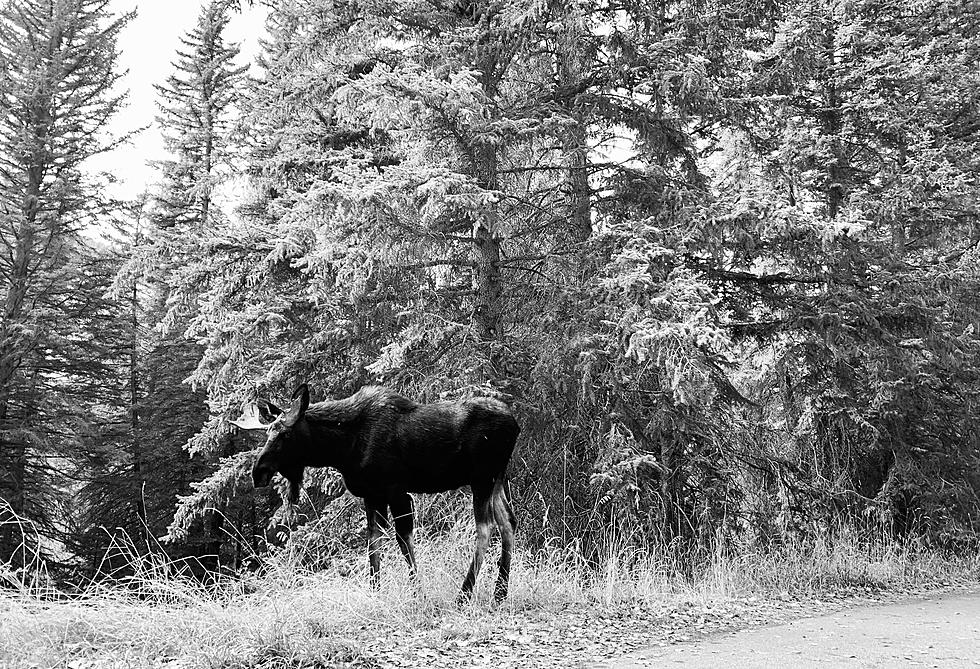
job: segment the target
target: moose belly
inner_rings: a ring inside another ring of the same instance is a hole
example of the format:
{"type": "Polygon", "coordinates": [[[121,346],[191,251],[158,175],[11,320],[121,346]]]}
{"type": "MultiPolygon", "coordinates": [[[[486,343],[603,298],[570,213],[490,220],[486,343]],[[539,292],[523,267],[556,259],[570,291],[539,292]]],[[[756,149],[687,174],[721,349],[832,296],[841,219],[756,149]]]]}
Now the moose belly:
{"type": "Polygon", "coordinates": [[[441,473],[428,473],[414,477],[399,476],[395,477],[388,477],[344,476],[345,485],[350,493],[359,497],[382,496],[386,497],[396,493],[410,492],[415,493],[438,493],[456,489],[471,484],[470,478],[457,472],[445,472],[441,473]]]}
{"type": "Polygon", "coordinates": [[[459,488],[473,483],[474,478],[488,482],[492,481],[494,477],[492,473],[474,475],[474,469],[458,459],[454,458],[434,464],[430,462],[426,467],[417,463],[401,461],[388,463],[384,466],[371,467],[357,472],[349,472],[344,475],[345,484],[352,494],[359,497],[374,496],[386,496],[396,493],[410,492],[417,493],[439,493],[459,488]]]}

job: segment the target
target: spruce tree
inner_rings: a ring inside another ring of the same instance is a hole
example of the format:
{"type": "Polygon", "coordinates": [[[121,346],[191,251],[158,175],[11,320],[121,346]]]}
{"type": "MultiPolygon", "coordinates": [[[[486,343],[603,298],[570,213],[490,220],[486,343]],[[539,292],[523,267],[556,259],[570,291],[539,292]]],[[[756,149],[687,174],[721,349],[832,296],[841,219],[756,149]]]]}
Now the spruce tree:
{"type": "Polygon", "coordinates": [[[178,58],[173,64],[175,71],[164,84],[156,86],[160,99],[160,113],[156,120],[164,135],[166,147],[173,157],[158,164],[163,180],[153,211],[156,222],[163,227],[178,225],[207,226],[215,188],[231,175],[235,102],[239,96],[243,76],[248,67],[235,64],[240,51],[237,45],[227,43],[224,34],[237,3],[233,0],[212,0],[202,8],[195,27],[182,37],[178,58]]]}
{"type": "MultiPolygon", "coordinates": [[[[161,537],[172,520],[175,497],[189,492],[190,481],[203,477],[210,461],[208,454],[193,451],[188,444],[208,418],[204,394],[189,383],[203,350],[192,324],[199,295],[214,270],[208,248],[224,216],[215,199],[223,183],[233,179],[237,107],[247,67],[235,63],[240,48],[227,42],[225,32],[237,2],[214,0],[203,7],[193,28],[183,36],[172,76],[156,88],[160,96],[158,123],[171,156],[157,163],[161,178],[159,186],[151,192],[145,207],[142,238],[133,248],[129,262],[116,282],[119,295],[137,290],[141,296],[132,301],[141,313],[141,328],[149,333],[141,343],[133,411],[140,419],[132,428],[137,438],[130,456],[134,473],[139,470],[147,527],[153,538],[161,537]]],[[[220,512],[209,513],[207,527],[187,539],[182,546],[169,548],[173,555],[209,555],[208,567],[214,567],[224,537],[220,512]]]]}
{"type": "Polygon", "coordinates": [[[83,161],[111,147],[114,141],[103,134],[104,125],[124,101],[113,89],[118,81],[116,39],[131,16],[111,16],[104,2],[89,0],[9,0],[0,7],[0,233],[0,268],[5,276],[0,321],[0,491],[5,506],[0,513],[0,562],[17,558],[20,540],[17,517],[50,534],[63,520],[58,498],[66,492],[64,478],[88,421],[85,403],[94,397],[83,390],[100,371],[80,364],[77,356],[98,361],[92,353],[93,334],[86,331],[85,318],[94,318],[103,285],[88,280],[93,254],[88,237],[79,234],[104,212],[96,186],[82,176],[83,161]]]}
{"type": "MultiPolygon", "coordinates": [[[[570,434],[556,431],[556,416],[624,413],[614,402],[616,375],[628,376],[632,357],[622,345],[644,319],[631,305],[633,285],[619,293],[625,315],[600,306],[618,287],[601,274],[613,251],[630,243],[631,217],[650,217],[667,206],[682,210],[688,191],[699,189],[692,140],[672,111],[713,110],[701,62],[683,53],[681,37],[694,41],[698,26],[683,25],[679,35],[659,36],[638,5],[625,31],[616,32],[619,13],[583,2],[528,10],[523,3],[323,5],[321,12],[282,7],[273,13],[266,80],[257,84],[252,100],[254,202],[243,211],[243,222],[228,224],[214,247],[221,279],[212,283],[198,320],[201,331],[214,333],[195,378],[211,387],[212,401],[228,411],[208,425],[195,443],[214,450],[228,429],[225,421],[256,393],[281,392],[300,380],[309,380],[332,396],[347,394],[366,382],[385,382],[423,400],[474,393],[499,394],[540,408],[527,414],[526,435],[540,445],[526,456],[544,477],[527,476],[528,497],[560,505],[571,494],[589,496],[588,478],[574,476],[574,491],[555,489],[562,461],[579,470],[592,467],[607,438],[577,439],[573,452],[560,453],[570,434]],[[596,393],[577,385],[578,365],[598,348],[615,350],[617,364],[596,393]],[[605,159],[593,147],[626,125],[630,133],[631,164],[605,159]],[[617,224],[616,237],[592,238],[593,218],[605,229],[617,224]],[[650,90],[664,93],[659,107],[643,104],[650,90]],[[597,333],[609,315],[619,319],[616,330],[597,333]],[[636,71],[649,73],[650,80],[637,81],[636,71]]],[[[181,524],[196,517],[195,511],[240,488],[247,461],[234,455],[184,503],[181,524]]],[[[634,433],[643,420],[625,416],[600,428],[604,435],[634,433]]],[[[668,317],[698,313],[710,298],[696,291],[668,317]]],[[[690,353],[701,355],[691,335],[678,333],[690,353]]],[[[644,392],[663,372],[655,370],[639,384],[644,392]]],[[[609,272],[635,271],[622,262],[609,272]]],[[[633,439],[647,446],[652,438],[642,434],[633,439]]],[[[666,289],[651,282],[652,294],[666,289]]]]}
{"type": "MultiPolygon", "coordinates": [[[[974,82],[965,68],[972,45],[938,5],[924,4],[911,14],[894,3],[762,3],[735,0],[713,3],[382,3],[282,5],[273,10],[264,77],[250,92],[250,203],[217,230],[212,267],[192,327],[210,335],[195,375],[218,411],[194,440],[194,447],[220,454],[231,416],[256,394],[287,393],[298,381],[311,381],[323,396],[343,396],[366,382],[384,382],[422,400],[487,392],[514,400],[527,446],[514,476],[529,509],[569,537],[589,537],[600,512],[641,536],[702,546],[745,529],[737,519],[780,512],[780,524],[805,507],[824,520],[864,497],[884,509],[910,470],[955,452],[960,482],[968,480],[970,412],[946,400],[969,387],[970,365],[956,365],[948,351],[973,359],[970,250],[973,129],[970,111],[934,83],[949,75],[948,89],[967,100],[974,82]],[[929,459],[909,457],[932,413],[945,417],[929,459]],[[897,418],[910,406],[924,407],[913,421],[897,418]],[[927,285],[950,286],[942,298],[927,295],[927,285]]],[[[236,452],[184,500],[174,530],[185,527],[210,505],[242,491],[250,456],[236,452]]],[[[334,490],[330,475],[320,475],[307,488],[334,490]]]]}
{"type": "Polygon", "coordinates": [[[975,185],[977,141],[975,110],[962,101],[975,98],[977,76],[963,68],[976,50],[975,38],[966,36],[979,19],[975,7],[963,5],[954,13],[945,3],[867,2],[780,3],[768,43],[757,43],[730,126],[735,132],[727,178],[712,211],[722,225],[700,240],[702,248],[720,244],[725,253],[699,253],[696,261],[713,281],[722,282],[733,333],[755,339],[760,356],[773,356],[773,364],[756,371],[766,419],[793,431],[795,441],[783,451],[791,465],[772,465],[788,479],[803,480],[790,487],[792,530],[831,514],[862,514],[898,531],[922,530],[955,537],[976,523],[976,511],[960,501],[978,489],[974,404],[977,340],[975,185]],[[941,492],[927,483],[941,468],[950,485],[941,492]]]}

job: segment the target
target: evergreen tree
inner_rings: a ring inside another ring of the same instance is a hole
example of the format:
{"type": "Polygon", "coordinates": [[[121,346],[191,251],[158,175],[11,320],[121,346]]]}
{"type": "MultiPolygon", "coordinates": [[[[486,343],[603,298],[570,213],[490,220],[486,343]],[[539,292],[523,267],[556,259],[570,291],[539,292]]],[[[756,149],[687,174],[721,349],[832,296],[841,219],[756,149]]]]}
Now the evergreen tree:
{"type": "MultiPolygon", "coordinates": [[[[247,67],[235,64],[240,49],[228,43],[224,34],[237,2],[215,0],[203,6],[195,27],[180,40],[183,46],[174,65],[175,72],[158,90],[161,98],[158,122],[172,157],[157,163],[162,180],[145,207],[146,224],[141,239],[134,238],[131,258],[116,282],[118,295],[128,294],[134,313],[140,312],[133,331],[147,331],[137,348],[143,357],[133,367],[138,377],[131,379],[134,442],[130,454],[130,473],[137,476],[147,529],[153,538],[161,537],[172,519],[175,496],[189,493],[190,482],[203,476],[210,460],[203,454],[190,452],[186,446],[208,418],[205,396],[187,383],[203,352],[196,332],[189,330],[198,300],[198,276],[211,272],[208,244],[224,217],[215,200],[222,183],[234,178],[234,135],[238,101],[247,67]]],[[[172,555],[209,555],[208,567],[213,567],[224,539],[221,511],[210,513],[207,527],[170,551],[172,555]]],[[[223,448],[232,447],[226,438],[223,448]]]]}
{"type": "Polygon", "coordinates": [[[163,181],[153,212],[157,223],[163,227],[178,225],[207,226],[215,187],[230,176],[233,147],[234,106],[240,94],[242,78],[248,68],[234,63],[240,52],[239,46],[226,43],[224,35],[233,9],[239,4],[233,0],[212,0],[201,10],[196,26],[181,38],[182,48],[174,65],[175,71],[164,84],[156,86],[161,102],[157,122],[164,134],[165,146],[174,157],[159,163],[163,181]]]}
{"type": "Polygon", "coordinates": [[[867,511],[904,532],[921,523],[919,529],[957,536],[975,526],[977,511],[959,501],[977,490],[974,403],[976,339],[975,207],[976,131],[963,100],[975,94],[977,77],[962,68],[976,44],[962,32],[978,21],[977,9],[963,6],[955,21],[943,3],[786,3],[767,44],[755,52],[746,88],[732,173],[715,211],[724,211],[725,253],[702,257],[709,276],[724,283],[736,331],[756,336],[775,363],[756,370],[767,416],[774,428],[790,429],[795,440],[784,448],[789,464],[777,466],[795,480],[785,512],[796,526],[847,512],[867,511]],[[941,493],[929,484],[939,469],[954,483],[941,493]]]}
{"type": "MultiPolygon", "coordinates": [[[[513,399],[524,429],[515,483],[530,514],[552,520],[539,537],[602,538],[598,519],[618,519],[640,538],[701,547],[747,528],[742,519],[779,515],[779,522],[752,526],[761,534],[813,527],[865,505],[897,516],[910,488],[904,474],[953,455],[960,494],[970,489],[970,407],[949,400],[969,387],[972,353],[971,252],[962,235],[972,224],[971,113],[932,83],[949,73],[955,94],[967,100],[972,89],[959,28],[935,50],[950,18],[928,3],[911,12],[886,2],[540,3],[331,3],[314,1],[274,9],[263,78],[249,96],[251,202],[216,231],[209,268],[199,265],[188,285],[205,286],[192,327],[209,338],[193,379],[208,389],[216,413],[194,441],[194,447],[220,455],[229,417],[250,399],[309,380],[326,395],[345,395],[366,382],[383,382],[421,399],[487,392],[513,399]],[[911,457],[932,414],[944,416],[928,458],[911,457]],[[938,282],[950,289],[939,298],[927,291],[938,282]]],[[[236,452],[184,500],[172,531],[190,526],[210,504],[240,493],[250,456],[236,452]]],[[[308,488],[333,495],[335,481],[320,472],[308,488]]]]}
{"type": "MultiPolygon", "coordinates": [[[[622,346],[643,316],[635,309],[610,332],[599,332],[610,288],[600,273],[614,246],[628,243],[630,217],[650,215],[667,203],[679,209],[688,189],[672,189],[671,184],[695,178],[693,141],[667,109],[712,109],[705,83],[702,63],[684,54],[682,38],[693,40],[699,26],[685,24],[681,36],[659,36],[639,6],[624,31],[617,12],[583,3],[527,10],[523,3],[389,6],[284,7],[274,14],[267,79],[258,86],[254,100],[256,201],[242,224],[229,224],[216,248],[221,269],[198,320],[201,331],[215,332],[196,378],[212,387],[213,400],[233,413],[252,395],[308,379],[340,396],[366,381],[384,381],[423,399],[474,392],[507,394],[538,409],[528,413],[525,434],[538,446],[527,450],[537,475],[526,480],[530,497],[563,506],[570,490],[555,489],[568,431],[556,432],[556,416],[609,414],[616,378],[603,379],[604,391],[592,393],[568,379],[583,373],[578,363],[597,347],[615,346],[624,377],[632,355],[622,346]],[[624,125],[631,131],[632,165],[606,160],[590,147],[624,125]],[[671,48],[650,51],[643,72],[665,72],[663,81],[636,80],[638,46],[656,38],[671,48]],[[594,215],[607,227],[623,221],[618,237],[590,240],[594,215]],[[614,192],[593,215],[594,192],[614,192]],[[651,90],[664,92],[660,106],[644,104],[651,90]]],[[[247,468],[237,455],[201,486],[179,517],[187,523],[200,508],[236,488],[247,468]]],[[[592,467],[611,434],[633,434],[641,421],[625,415],[575,447],[575,472],[592,467]]],[[[214,418],[196,443],[213,449],[224,433],[226,416],[214,418]]],[[[576,474],[574,493],[587,505],[588,478],[576,474]]],[[[695,314],[710,298],[696,293],[691,308],[695,314]]],[[[699,354],[692,335],[683,335],[691,353],[699,354]]],[[[623,289],[624,309],[629,309],[633,293],[623,289]]],[[[646,445],[650,435],[629,437],[646,445]]],[[[651,291],[671,290],[660,282],[651,291]]]]}
{"type": "Polygon", "coordinates": [[[3,214],[0,223],[1,265],[4,278],[0,332],[0,495],[6,504],[0,514],[0,562],[15,559],[20,539],[16,517],[33,523],[49,536],[63,521],[59,498],[69,490],[63,477],[88,430],[87,401],[95,401],[91,390],[112,378],[97,362],[106,358],[94,350],[98,342],[89,325],[101,327],[99,281],[90,281],[92,263],[97,261],[82,230],[93,223],[103,211],[97,188],[83,178],[80,166],[88,158],[111,147],[113,142],[101,133],[105,123],[120,107],[123,98],[112,91],[120,75],[116,70],[116,38],[131,16],[112,17],[102,2],[90,0],[11,0],[0,6],[0,201],[3,214]]]}

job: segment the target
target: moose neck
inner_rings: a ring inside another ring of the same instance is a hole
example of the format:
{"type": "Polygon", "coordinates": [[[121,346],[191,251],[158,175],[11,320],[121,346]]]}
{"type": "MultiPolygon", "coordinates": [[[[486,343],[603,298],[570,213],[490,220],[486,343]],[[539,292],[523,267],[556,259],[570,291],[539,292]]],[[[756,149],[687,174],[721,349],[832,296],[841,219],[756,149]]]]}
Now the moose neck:
{"type": "Polygon", "coordinates": [[[347,399],[342,400],[325,401],[310,406],[304,417],[309,427],[311,440],[306,465],[315,467],[328,466],[343,471],[345,463],[350,460],[357,432],[356,428],[361,408],[347,399]]]}

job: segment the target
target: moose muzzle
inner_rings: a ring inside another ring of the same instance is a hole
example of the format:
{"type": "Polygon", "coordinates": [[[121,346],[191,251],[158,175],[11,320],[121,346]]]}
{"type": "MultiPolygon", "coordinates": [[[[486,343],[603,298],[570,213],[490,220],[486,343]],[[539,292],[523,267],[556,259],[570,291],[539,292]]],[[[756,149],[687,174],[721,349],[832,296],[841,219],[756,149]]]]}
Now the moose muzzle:
{"type": "Polygon", "coordinates": [[[270,483],[274,472],[270,469],[264,466],[258,464],[253,467],[252,474],[253,483],[256,488],[268,486],[270,483]]]}

